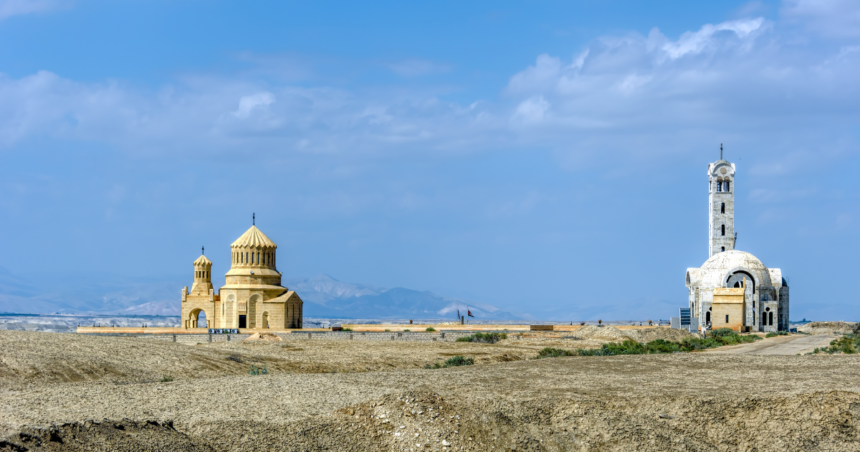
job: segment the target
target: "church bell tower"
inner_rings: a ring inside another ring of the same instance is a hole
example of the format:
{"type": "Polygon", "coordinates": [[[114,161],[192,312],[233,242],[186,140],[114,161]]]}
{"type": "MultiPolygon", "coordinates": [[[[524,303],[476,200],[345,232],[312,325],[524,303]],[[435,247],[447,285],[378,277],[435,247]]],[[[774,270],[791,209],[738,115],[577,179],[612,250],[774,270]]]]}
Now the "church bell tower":
{"type": "Polygon", "coordinates": [[[723,159],[721,144],[721,159],[708,165],[709,193],[709,257],[713,256],[718,253],[735,249],[736,236],[734,228],[734,187],[735,165],[723,159]]]}

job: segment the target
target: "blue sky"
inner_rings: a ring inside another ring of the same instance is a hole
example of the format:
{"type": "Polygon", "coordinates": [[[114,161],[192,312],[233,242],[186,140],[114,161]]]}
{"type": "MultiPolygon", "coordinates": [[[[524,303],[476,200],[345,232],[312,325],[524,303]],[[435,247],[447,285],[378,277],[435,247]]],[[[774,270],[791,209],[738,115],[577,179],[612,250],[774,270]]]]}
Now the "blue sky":
{"type": "Polygon", "coordinates": [[[106,279],[176,281],[177,288],[190,283],[191,264],[204,244],[218,276],[227,271],[230,243],[250,226],[251,212],[257,212],[258,226],[279,244],[279,265],[286,276],[330,275],[343,281],[431,291],[547,318],[667,318],[686,302],[685,271],[707,259],[707,163],[718,159],[720,142],[737,168],[736,227],[739,247],[791,278],[791,318],[857,319],[860,309],[852,288],[858,269],[858,121],[860,117],[860,4],[852,1],[694,2],[583,1],[579,2],[297,2],[0,0],[0,266],[15,274],[39,277],[49,286],[106,279]]]}

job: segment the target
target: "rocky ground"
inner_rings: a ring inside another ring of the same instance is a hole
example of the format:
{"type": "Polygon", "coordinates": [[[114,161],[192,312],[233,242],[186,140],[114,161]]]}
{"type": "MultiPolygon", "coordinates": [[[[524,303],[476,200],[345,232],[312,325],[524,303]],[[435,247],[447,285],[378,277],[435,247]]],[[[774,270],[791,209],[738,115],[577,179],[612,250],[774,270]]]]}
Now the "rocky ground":
{"type": "Polygon", "coordinates": [[[784,356],[689,354],[532,359],[544,345],[571,349],[604,342],[598,338],[578,339],[536,334],[495,344],[427,342],[300,341],[255,341],[244,343],[217,343],[194,346],[127,338],[78,336],[0,330],[0,450],[171,450],[206,451],[521,450],[758,450],[860,450],[860,358],[850,355],[784,356]],[[477,365],[430,370],[422,366],[458,354],[476,358],[477,365]],[[265,364],[268,375],[248,375],[249,365],[265,364]],[[173,376],[173,381],[160,382],[162,376],[173,376]]]}

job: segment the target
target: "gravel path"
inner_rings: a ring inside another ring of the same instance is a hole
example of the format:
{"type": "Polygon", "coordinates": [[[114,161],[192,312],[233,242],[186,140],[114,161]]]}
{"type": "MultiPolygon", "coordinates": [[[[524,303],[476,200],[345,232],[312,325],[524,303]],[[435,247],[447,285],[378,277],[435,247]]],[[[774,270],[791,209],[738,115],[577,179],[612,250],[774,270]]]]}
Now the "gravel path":
{"type": "Polygon", "coordinates": [[[827,347],[836,336],[827,334],[829,335],[802,335],[780,336],[769,338],[751,343],[708,350],[707,353],[722,354],[744,354],[767,355],[791,355],[804,354],[812,351],[816,348],[827,347]]]}

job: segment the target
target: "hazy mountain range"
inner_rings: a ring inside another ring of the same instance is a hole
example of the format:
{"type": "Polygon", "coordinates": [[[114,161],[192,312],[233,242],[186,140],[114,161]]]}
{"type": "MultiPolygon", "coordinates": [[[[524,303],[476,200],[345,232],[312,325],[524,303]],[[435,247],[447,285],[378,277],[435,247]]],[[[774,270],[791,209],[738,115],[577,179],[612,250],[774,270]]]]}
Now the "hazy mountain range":
{"type": "MultiPolygon", "coordinates": [[[[46,284],[42,275],[16,275],[0,266],[0,312],[11,313],[109,314],[120,315],[150,315],[175,316],[180,314],[180,290],[187,283],[181,280],[133,279],[100,275],[101,282],[90,282],[93,276],[68,274],[52,279],[46,284]]],[[[308,317],[328,318],[455,319],[458,302],[464,315],[467,301],[404,288],[386,288],[342,282],[327,275],[321,275],[311,278],[284,278],[283,284],[300,295],[304,301],[304,315],[308,317]]],[[[479,303],[469,303],[469,308],[477,318],[507,320],[532,318],[527,314],[518,314],[502,311],[491,305],[479,303]]]]}

